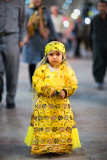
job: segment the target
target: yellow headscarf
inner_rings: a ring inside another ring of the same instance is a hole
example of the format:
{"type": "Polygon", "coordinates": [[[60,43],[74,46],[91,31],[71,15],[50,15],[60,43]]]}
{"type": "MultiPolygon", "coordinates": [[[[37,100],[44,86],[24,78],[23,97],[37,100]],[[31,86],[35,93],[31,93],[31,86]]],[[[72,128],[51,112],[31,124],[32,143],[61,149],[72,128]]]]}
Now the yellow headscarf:
{"type": "Polygon", "coordinates": [[[65,48],[64,44],[60,43],[62,42],[56,41],[52,41],[46,45],[45,48],[45,55],[51,53],[51,52],[56,50],[60,52],[65,54],[65,48]]]}

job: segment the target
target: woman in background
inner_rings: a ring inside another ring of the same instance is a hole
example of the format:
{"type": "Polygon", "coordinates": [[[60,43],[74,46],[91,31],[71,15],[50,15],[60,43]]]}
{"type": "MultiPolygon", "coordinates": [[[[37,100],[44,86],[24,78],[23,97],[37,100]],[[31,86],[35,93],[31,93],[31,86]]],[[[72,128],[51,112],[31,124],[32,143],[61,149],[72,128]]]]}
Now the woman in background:
{"type": "Polygon", "coordinates": [[[26,7],[26,34],[24,42],[24,44],[22,52],[22,60],[30,65],[28,67],[29,71],[30,82],[32,86],[32,77],[37,63],[43,58],[44,54],[44,49],[45,45],[49,42],[49,33],[51,32],[57,41],[58,39],[58,37],[56,33],[51,19],[49,10],[42,4],[42,0],[31,0],[30,6],[26,7]]]}

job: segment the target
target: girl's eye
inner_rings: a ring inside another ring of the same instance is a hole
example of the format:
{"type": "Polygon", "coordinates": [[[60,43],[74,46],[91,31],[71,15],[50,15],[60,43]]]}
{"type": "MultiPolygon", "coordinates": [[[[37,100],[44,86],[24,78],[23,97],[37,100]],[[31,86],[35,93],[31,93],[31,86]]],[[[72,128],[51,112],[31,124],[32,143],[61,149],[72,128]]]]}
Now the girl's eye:
{"type": "Polygon", "coordinates": [[[61,55],[59,54],[61,53],[57,53],[57,56],[61,55]]]}
{"type": "Polygon", "coordinates": [[[51,54],[53,53],[49,54],[51,56],[54,54],[51,54]]]}

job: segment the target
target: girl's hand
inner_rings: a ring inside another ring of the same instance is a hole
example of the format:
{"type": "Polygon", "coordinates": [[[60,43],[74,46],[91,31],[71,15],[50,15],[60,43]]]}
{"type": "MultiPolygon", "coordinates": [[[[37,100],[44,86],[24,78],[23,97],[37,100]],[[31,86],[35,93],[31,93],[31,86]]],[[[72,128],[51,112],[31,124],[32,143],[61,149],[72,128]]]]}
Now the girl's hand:
{"type": "Polygon", "coordinates": [[[55,96],[56,95],[56,91],[55,89],[51,95],[51,97],[55,96]]]}
{"type": "Polygon", "coordinates": [[[55,90],[54,90],[52,94],[51,93],[51,97],[56,96],[60,96],[62,100],[63,99],[67,96],[65,95],[67,95],[66,90],[63,90],[59,92],[55,90]]]}
{"type": "Polygon", "coordinates": [[[62,99],[66,98],[67,93],[66,90],[62,90],[59,95],[60,95],[61,99],[62,99]]]}

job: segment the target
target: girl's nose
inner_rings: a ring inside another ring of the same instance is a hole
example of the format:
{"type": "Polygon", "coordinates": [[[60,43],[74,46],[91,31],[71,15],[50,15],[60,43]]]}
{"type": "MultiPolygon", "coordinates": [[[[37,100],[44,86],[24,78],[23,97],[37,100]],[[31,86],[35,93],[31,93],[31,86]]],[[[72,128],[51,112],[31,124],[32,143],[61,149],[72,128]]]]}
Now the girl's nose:
{"type": "Polygon", "coordinates": [[[54,55],[54,58],[56,58],[56,55],[54,55]]]}

